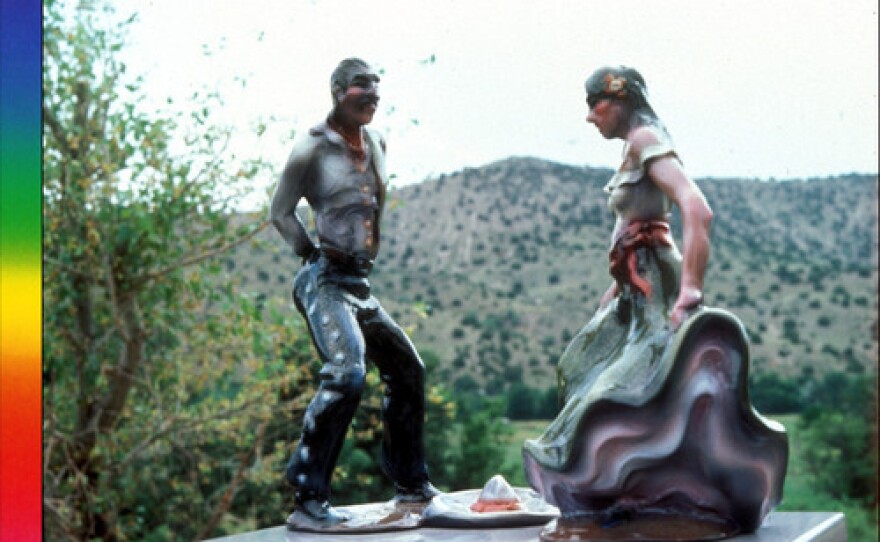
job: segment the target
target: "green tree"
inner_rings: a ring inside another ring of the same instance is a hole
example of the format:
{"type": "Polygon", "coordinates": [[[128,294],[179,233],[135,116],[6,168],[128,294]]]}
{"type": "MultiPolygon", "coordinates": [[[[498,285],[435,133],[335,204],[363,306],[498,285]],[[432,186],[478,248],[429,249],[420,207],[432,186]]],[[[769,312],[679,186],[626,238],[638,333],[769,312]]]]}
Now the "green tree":
{"type": "Polygon", "coordinates": [[[753,376],[750,380],[750,388],[753,405],[760,412],[768,414],[776,414],[800,412],[802,408],[801,393],[800,387],[796,381],[785,378],[775,373],[762,373],[753,376]]]}
{"type": "Polygon", "coordinates": [[[828,373],[811,391],[812,404],[805,412],[801,420],[804,444],[804,460],[819,489],[836,498],[854,500],[876,510],[877,502],[877,397],[875,376],[851,376],[845,373],[828,373]]]}
{"type": "Polygon", "coordinates": [[[535,419],[539,408],[538,404],[540,400],[539,393],[535,390],[519,382],[515,382],[510,385],[506,395],[506,416],[512,420],[522,420],[535,419]]]}
{"type": "Polygon", "coordinates": [[[100,4],[84,3],[74,8],[58,0],[44,2],[43,130],[44,154],[44,502],[47,540],[139,540],[198,539],[236,527],[237,517],[255,517],[253,511],[235,516],[237,498],[258,486],[268,506],[280,507],[280,497],[265,497],[266,488],[276,485],[295,421],[304,407],[301,390],[312,383],[304,327],[287,312],[271,312],[221,278],[221,268],[215,257],[253,238],[266,224],[254,216],[237,228],[230,221],[231,206],[265,168],[260,162],[231,163],[224,151],[231,132],[209,122],[218,97],[197,97],[191,116],[147,114],[139,108],[141,81],[126,76],[126,66],[118,60],[123,34],[134,18],[114,27],[106,22],[114,13],[100,4]],[[187,155],[177,157],[169,149],[173,134],[186,135],[187,155]]]}
{"type": "Polygon", "coordinates": [[[862,416],[854,416],[839,412],[828,412],[816,417],[804,433],[805,448],[804,457],[806,463],[809,467],[819,489],[838,499],[856,499],[869,507],[877,504],[876,477],[876,447],[871,444],[876,442],[876,433],[869,420],[862,416]]]}
{"type": "Polygon", "coordinates": [[[538,402],[538,407],[537,418],[542,419],[551,420],[557,416],[560,410],[559,390],[555,385],[546,389],[542,394],[538,402]]]}
{"type": "Polygon", "coordinates": [[[499,473],[505,474],[510,478],[510,473],[503,473],[504,448],[511,432],[510,428],[500,420],[504,409],[503,399],[486,397],[473,393],[458,397],[458,415],[460,422],[458,433],[458,447],[451,452],[451,468],[447,475],[448,484],[453,489],[479,488],[492,476],[499,473]]]}

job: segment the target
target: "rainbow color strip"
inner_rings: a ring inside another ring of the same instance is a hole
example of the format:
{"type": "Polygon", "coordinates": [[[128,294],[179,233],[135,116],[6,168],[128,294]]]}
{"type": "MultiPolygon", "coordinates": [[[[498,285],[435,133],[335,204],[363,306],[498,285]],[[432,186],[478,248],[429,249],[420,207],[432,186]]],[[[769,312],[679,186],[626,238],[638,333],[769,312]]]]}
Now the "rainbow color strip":
{"type": "Polygon", "coordinates": [[[42,540],[42,480],[41,327],[41,105],[41,3],[37,0],[1,0],[0,5],[0,357],[0,504],[0,541],[30,542],[42,540]]]}

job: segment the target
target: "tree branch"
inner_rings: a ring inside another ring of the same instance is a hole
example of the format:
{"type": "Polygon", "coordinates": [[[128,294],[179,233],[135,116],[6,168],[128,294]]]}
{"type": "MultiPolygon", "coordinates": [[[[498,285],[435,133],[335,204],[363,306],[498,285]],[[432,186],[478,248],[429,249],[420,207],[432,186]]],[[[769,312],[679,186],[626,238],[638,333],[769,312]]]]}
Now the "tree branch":
{"type": "Polygon", "coordinates": [[[171,432],[174,427],[175,418],[165,418],[157,431],[151,434],[137,445],[132,448],[121,461],[114,463],[111,467],[114,472],[122,473],[129,463],[142,454],[150,445],[160,438],[171,432]]]}
{"type": "Polygon", "coordinates": [[[70,275],[82,278],[94,277],[94,273],[88,273],[81,271],[62,262],[54,258],[44,256],[43,262],[49,264],[56,266],[66,273],[70,275]]]}
{"type": "Polygon", "coordinates": [[[134,375],[142,361],[145,336],[135,294],[131,292],[127,292],[119,298],[119,313],[124,326],[127,338],[119,355],[120,359],[118,366],[108,371],[109,386],[106,394],[103,398],[95,415],[99,432],[106,433],[113,427],[121,412],[132,385],[134,375]]]}
{"type": "Polygon", "coordinates": [[[136,281],[143,282],[160,278],[178,269],[201,262],[230,250],[235,247],[244,243],[254,237],[268,226],[270,222],[267,219],[257,226],[254,230],[243,236],[231,242],[201,254],[187,258],[182,259],[173,264],[159,270],[148,273],[137,278],[136,281]]]}
{"type": "Polygon", "coordinates": [[[43,121],[49,128],[53,136],[64,153],[69,155],[74,154],[66,139],[64,130],[51,108],[48,107],[44,102],[42,105],[42,109],[43,121]]]}
{"type": "Polygon", "coordinates": [[[44,496],[43,500],[44,510],[51,512],[51,514],[59,528],[66,537],[66,540],[75,541],[77,538],[75,530],[67,525],[68,518],[56,507],[53,501],[56,500],[44,496]]]}
{"type": "MultiPolygon", "coordinates": [[[[125,467],[140,456],[154,442],[160,438],[173,433],[183,433],[211,421],[221,419],[231,419],[255,405],[262,402],[264,398],[260,398],[245,402],[238,406],[213,413],[211,416],[204,417],[193,420],[188,423],[180,423],[179,418],[168,418],[155,433],[148,435],[137,445],[133,446],[127,455],[121,460],[112,466],[114,472],[122,472],[125,467]]],[[[307,403],[304,399],[311,399],[304,396],[303,413],[307,403]]],[[[178,439],[170,439],[174,441],[178,439]]]]}
{"type": "Polygon", "coordinates": [[[217,526],[225,514],[230,508],[235,494],[240,484],[246,477],[247,471],[251,463],[256,456],[258,450],[261,448],[266,428],[269,420],[265,420],[257,429],[255,440],[253,445],[249,451],[242,456],[238,470],[230,483],[221,499],[219,504],[194,540],[197,541],[204,540],[217,526]]]}
{"type": "Polygon", "coordinates": [[[125,343],[130,342],[130,336],[122,322],[120,315],[119,302],[116,285],[116,277],[114,276],[113,265],[109,253],[105,252],[103,260],[106,276],[106,283],[111,303],[111,311],[115,327],[125,343]]]}

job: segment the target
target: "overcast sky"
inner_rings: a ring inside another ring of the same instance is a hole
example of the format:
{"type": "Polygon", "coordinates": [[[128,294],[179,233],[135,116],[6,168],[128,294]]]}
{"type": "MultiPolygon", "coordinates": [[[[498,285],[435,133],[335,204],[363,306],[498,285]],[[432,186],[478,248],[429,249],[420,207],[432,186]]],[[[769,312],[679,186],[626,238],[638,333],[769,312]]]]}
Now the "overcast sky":
{"type": "Polygon", "coordinates": [[[583,80],[596,66],[625,63],[641,70],[647,81],[652,105],[671,131],[688,172],[695,177],[791,178],[878,171],[878,25],[876,0],[536,1],[373,0],[367,3],[344,0],[186,0],[117,0],[119,14],[140,11],[126,55],[130,73],[143,73],[150,96],[159,103],[169,96],[178,100],[198,88],[219,88],[226,100],[218,118],[246,129],[274,114],[267,140],[258,146],[242,140],[234,149],[239,156],[259,156],[282,164],[289,150],[291,129],[300,134],[324,118],[330,106],[328,77],[339,59],[359,55],[383,70],[380,110],[372,122],[388,139],[388,164],[399,185],[516,155],[533,156],[570,164],[617,167],[622,143],[604,140],[586,120],[583,80]]]}

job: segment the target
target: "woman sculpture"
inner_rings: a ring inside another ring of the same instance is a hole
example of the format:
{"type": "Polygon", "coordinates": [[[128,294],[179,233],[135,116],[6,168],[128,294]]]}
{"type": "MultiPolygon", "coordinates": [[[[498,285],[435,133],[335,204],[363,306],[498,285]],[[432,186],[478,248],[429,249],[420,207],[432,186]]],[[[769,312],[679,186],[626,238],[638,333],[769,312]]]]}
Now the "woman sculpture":
{"type": "Polygon", "coordinates": [[[645,80],[635,69],[621,66],[600,68],[586,80],[588,117],[605,138],[625,141],[622,165],[606,186],[609,207],[616,216],[609,257],[613,283],[602,298],[598,311],[567,347],[558,365],[562,411],[539,438],[524,443],[524,465],[529,483],[550,503],[560,508],[563,521],[587,520],[598,526],[649,517],[708,522],[724,534],[754,531],[780,499],[788,454],[787,438],[781,425],[763,418],[750,406],[747,389],[749,351],[743,324],[729,312],[702,306],[702,286],[709,253],[709,234],[712,212],[700,189],[685,173],[665,127],[648,102],[645,80]],[[680,209],[683,227],[681,253],[675,248],[667,218],[673,204],[680,209]]]}

